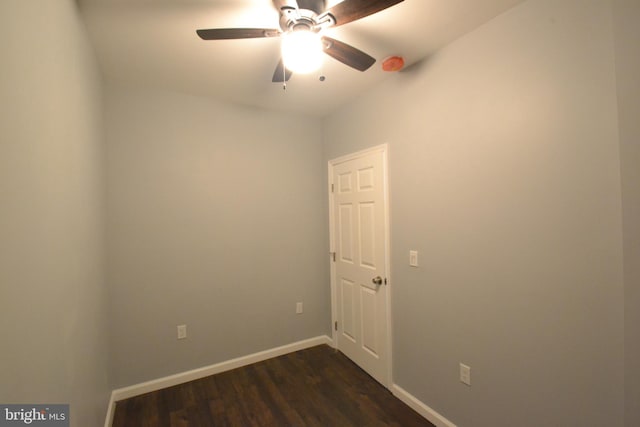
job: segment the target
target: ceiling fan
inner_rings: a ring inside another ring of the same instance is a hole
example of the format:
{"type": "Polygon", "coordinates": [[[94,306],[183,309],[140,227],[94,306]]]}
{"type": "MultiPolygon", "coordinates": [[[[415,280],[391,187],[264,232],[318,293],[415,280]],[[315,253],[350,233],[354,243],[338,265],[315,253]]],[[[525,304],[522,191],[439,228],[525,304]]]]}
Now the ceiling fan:
{"type": "Polygon", "coordinates": [[[274,5],[280,14],[279,29],[247,28],[200,29],[195,32],[204,40],[213,40],[282,37],[282,55],[273,75],[272,82],[287,82],[294,72],[304,73],[318,67],[323,53],[359,71],[365,71],[375,63],[376,59],[352,46],[323,34],[325,29],[345,24],[365,17],[381,11],[397,4],[405,0],[345,0],[327,9],[325,0],[273,0],[274,5]]]}

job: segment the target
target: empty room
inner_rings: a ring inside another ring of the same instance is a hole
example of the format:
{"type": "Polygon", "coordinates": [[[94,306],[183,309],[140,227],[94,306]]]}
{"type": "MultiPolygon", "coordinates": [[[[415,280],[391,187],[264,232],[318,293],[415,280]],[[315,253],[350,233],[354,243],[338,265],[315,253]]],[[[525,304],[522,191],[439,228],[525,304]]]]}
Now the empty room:
{"type": "Polygon", "coordinates": [[[237,426],[640,427],[640,20],[639,0],[4,0],[0,4],[0,415],[0,425],[103,426],[237,426]]]}

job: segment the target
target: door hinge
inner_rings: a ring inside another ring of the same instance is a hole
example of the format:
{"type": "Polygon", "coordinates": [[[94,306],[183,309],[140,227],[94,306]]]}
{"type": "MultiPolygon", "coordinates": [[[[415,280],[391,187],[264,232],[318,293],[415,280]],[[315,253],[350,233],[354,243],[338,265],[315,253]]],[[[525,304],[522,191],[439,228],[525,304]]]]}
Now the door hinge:
{"type": "Polygon", "coordinates": [[[334,324],[335,331],[339,330],[338,329],[338,323],[336,320],[334,324]]]}
{"type": "Polygon", "coordinates": [[[336,252],[330,252],[330,255],[334,263],[336,260],[336,252]]]}
{"type": "Polygon", "coordinates": [[[331,193],[334,193],[334,185],[332,182],[331,187],[331,193]]]}

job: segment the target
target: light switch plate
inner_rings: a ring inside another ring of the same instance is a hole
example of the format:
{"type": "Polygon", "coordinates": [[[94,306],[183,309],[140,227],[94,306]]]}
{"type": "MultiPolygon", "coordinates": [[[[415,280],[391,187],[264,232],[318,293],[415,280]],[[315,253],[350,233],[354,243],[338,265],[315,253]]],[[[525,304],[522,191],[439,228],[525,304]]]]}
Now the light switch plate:
{"type": "Polygon", "coordinates": [[[409,265],[413,267],[418,267],[418,251],[414,250],[410,250],[409,253],[409,265]]]}

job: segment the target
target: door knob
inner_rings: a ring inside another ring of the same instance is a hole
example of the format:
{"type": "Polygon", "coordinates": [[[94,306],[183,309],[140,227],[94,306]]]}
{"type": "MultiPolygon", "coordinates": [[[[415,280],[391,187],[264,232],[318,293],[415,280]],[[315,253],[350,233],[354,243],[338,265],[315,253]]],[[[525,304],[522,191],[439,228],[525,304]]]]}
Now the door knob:
{"type": "Polygon", "coordinates": [[[378,286],[382,285],[383,281],[383,279],[379,276],[376,277],[372,279],[372,283],[378,286]]]}

